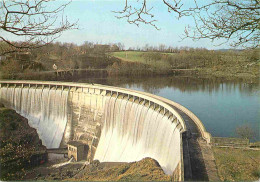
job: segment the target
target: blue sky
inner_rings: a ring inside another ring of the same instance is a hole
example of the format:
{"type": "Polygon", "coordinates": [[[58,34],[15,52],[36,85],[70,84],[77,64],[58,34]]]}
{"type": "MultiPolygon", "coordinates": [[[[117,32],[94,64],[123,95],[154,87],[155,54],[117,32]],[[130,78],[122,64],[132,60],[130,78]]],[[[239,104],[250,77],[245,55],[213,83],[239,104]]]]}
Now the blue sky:
{"type": "MultiPolygon", "coordinates": [[[[126,19],[117,19],[112,11],[122,10],[124,6],[124,0],[73,0],[69,6],[65,10],[64,14],[70,22],[78,21],[79,29],[66,31],[62,35],[57,41],[64,42],[72,42],[77,44],[81,44],[85,41],[89,41],[101,44],[122,42],[126,48],[133,47],[142,47],[146,44],[157,46],[163,44],[176,47],[176,46],[203,47],[210,49],[230,48],[227,44],[219,46],[215,46],[220,42],[213,43],[209,40],[203,39],[195,42],[190,39],[188,39],[181,41],[181,38],[184,33],[185,26],[194,24],[192,18],[187,18],[187,17],[177,20],[176,15],[177,14],[169,13],[166,4],[165,6],[161,0],[148,0],[148,6],[153,7],[153,13],[158,21],[156,24],[161,30],[157,30],[151,26],[142,24],[138,27],[135,25],[127,23],[126,19]]],[[[53,7],[65,1],[52,2],[53,7]]],[[[185,3],[189,1],[185,1],[185,3]]]]}

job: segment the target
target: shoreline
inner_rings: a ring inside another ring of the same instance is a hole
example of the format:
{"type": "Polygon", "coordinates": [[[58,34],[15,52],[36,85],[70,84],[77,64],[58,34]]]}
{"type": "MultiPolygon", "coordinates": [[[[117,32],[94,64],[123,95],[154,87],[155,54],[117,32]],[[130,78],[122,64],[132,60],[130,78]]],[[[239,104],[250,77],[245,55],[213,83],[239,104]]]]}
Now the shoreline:
{"type": "Polygon", "coordinates": [[[109,79],[118,78],[122,79],[127,78],[137,79],[142,78],[149,78],[152,76],[157,78],[158,77],[167,78],[167,77],[171,78],[175,77],[178,78],[185,77],[183,78],[205,79],[210,79],[208,80],[215,79],[225,81],[244,81],[252,83],[257,83],[259,82],[259,78],[258,76],[250,75],[243,75],[223,74],[223,73],[218,75],[201,73],[199,73],[204,71],[200,71],[199,70],[197,74],[159,74],[158,73],[139,75],[129,74],[109,75],[104,72],[108,72],[103,70],[101,75],[99,71],[84,72],[82,71],[78,73],[72,75],[71,73],[67,72],[63,74],[58,75],[57,73],[53,72],[42,72],[22,73],[18,73],[14,75],[4,76],[0,77],[0,79],[21,80],[36,80],[55,81],[59,81],[64,80],[73,81],[81,78],[82,77],[86,77],[90,79],[109,79]]]}

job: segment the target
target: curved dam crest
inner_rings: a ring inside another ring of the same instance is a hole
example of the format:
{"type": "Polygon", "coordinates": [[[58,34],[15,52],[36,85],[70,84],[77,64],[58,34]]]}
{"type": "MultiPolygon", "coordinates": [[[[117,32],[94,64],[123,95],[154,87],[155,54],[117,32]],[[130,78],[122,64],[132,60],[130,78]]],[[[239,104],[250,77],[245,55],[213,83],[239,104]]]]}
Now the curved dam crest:
{"type": "MultiPolygon", "coordinates": [[[[48,148],[53,148],[64,147],[68,141],[77,140],[89,145],[88,160],[98,159],[102,162],[131,162],[139,160],[145,157],[150,157],[156,159],[164,170],[166,174],[176,174],[175,180],[184,180],[183,175],[184,171],[182,134],[186,131],[186,126],[181,116],[167,103],[168,101],[149,94],[108,86],[70,83],[62,82],[11,81],[0,81],[0,102],[3,102],[6,106],[14,109],[23,116],[27,118],[31,126],[37,129],[39,136],[48,148]]],[[[204,130],[204,126],[201,123],[200,130],[204,130]]]]}

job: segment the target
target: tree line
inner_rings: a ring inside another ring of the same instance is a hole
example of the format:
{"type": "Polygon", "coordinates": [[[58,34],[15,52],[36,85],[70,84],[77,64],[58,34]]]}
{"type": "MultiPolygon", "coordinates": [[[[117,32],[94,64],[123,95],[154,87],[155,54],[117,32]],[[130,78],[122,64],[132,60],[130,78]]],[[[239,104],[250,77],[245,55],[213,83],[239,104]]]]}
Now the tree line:
{"type": "MultiPolygon", "coordinates": [[[[172,74],[172,69],[208,69],[209,72],[223,72],[235,74],[238,72],[245,72],[257,74],[257,67],[259,64],[259,49],[247,50],[227,50],[223,51],[213,50],[208,50],[205,48],[179,47],[168,46],[161,44],[158,46],[150,46],[147,44],[140,48],[136,47],[127,49],[126,51],[123,43],[115,43],[101,44],[87,41],[80,45],[72,43],[60,43],[62,42],[51,43],[42,47],[25,52],[18,52],[10,53],[0,57],[0,74],[5,75],[13,76],[18,73],[26,73],[44,71],[54,71],[53,66],[55,64],[58,70],[85,69],[107,69],[110,76],[111,75],[137,75],[168,74],[166,75],[172,74]],[[112,52],[115,52],[128,54],[129,50],[134,54],[139,54],[136,59],[140,59],[139,63],[125,63],[113,56],[112,52]]],[[[3,42],[0,42],[1,45],[10,46],[3,42]]]]}

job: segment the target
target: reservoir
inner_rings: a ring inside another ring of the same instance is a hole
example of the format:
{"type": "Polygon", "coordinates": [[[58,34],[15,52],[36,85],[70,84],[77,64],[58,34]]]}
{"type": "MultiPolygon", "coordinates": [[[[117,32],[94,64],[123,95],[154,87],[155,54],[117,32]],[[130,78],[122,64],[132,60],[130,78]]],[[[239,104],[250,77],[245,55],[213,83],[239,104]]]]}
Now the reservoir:
{"type": "Polygon", "coordinates": [[[141,78],[137,79],[129,77],[130,78],[99,78],[91,79],[83,78],[73,81],[90,83],[88,82],[110,85],[148,92],[157,95],[161,96],[179,103],[189,109],[197,116],[198,116],[212,136],[225,137],[235,137],[237,136],[235,131],[237,127],[245,125],[250,126],[255,132],[255,140],[259,140],[260,107],[260,98],[259,83],[251,81],[235,80],[230,81],[219,79],[193,78],[189,77],[152,77],[141,78]]]}

